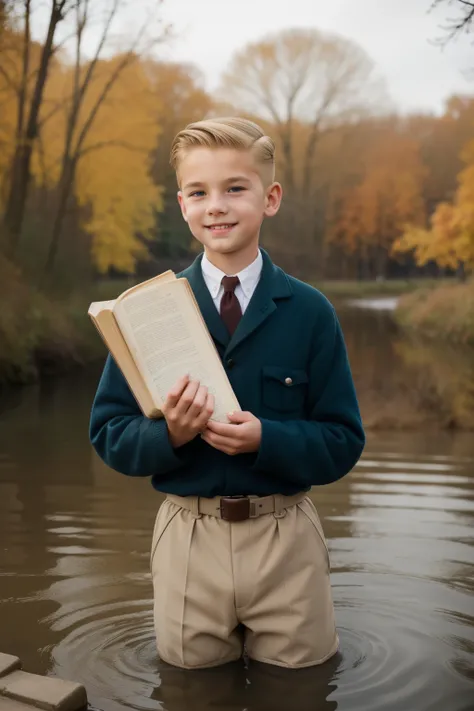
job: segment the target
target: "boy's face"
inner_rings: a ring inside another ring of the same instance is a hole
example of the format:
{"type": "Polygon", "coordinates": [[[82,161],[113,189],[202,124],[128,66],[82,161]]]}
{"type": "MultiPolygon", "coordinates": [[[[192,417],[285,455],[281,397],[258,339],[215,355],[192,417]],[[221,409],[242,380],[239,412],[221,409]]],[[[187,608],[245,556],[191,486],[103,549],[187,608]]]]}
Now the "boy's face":
{"type": "Polygon", "coordinates": [[[241,151],[233,149],[197,147],[190,150],[182,159],[179,168],[179,180],[181,189],[177,195],[184,219],[188,222],[192,234],[203,245],[208,256],[212,260],[213,254],[238,255],[255,252],[258,244],[260,228],[264,217],[273,216],[278,210],[281,200],[281,187],[277,182],[265,188],[252,155],[249,151],[241,151]]]}

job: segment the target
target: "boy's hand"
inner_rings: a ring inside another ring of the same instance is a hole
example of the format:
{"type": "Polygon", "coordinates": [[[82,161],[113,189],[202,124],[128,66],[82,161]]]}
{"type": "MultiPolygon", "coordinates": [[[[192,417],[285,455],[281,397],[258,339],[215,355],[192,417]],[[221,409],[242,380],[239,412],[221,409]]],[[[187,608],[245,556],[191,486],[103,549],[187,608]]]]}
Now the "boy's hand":
{"type": "Polygon", "coordinates": [[[251,413],[247,411],[237,411],[228,415],[231,424],[209,421],[204,431],[201,436],[205,441],[213,447],[227,454],[232,455],[258,451],[260,446],[262,429],[260,420],[251,413]]]}
{"type": "Polygon", "coordinates": [[[197,381],[191,381],[187,375],[179,379],[169,392],[163,407],[163,411],[168,427],[170,442],[175,449],[190,441],[204,429],[214,410],[214,397],[208,393],[207,387],[202,385],[197,381]]]}

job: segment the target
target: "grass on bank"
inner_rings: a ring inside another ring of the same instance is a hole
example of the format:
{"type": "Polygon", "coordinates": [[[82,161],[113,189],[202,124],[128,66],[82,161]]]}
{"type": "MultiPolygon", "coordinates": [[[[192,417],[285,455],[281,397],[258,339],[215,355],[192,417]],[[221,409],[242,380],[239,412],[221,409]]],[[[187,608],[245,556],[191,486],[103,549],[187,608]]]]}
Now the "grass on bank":
{"type": "Polygon", "coordinates": [[[75,365],[85,365],[104,354],[105,350],[86,314],[88,303],[83,299],[74,299],[67,302],[51,299],[25,282],[19,270],[0,256],[0,302],[3,306],[0,310],[0,385],[10,383],[24,383],[36,380],[41,374],[56,373],[70,368],[75,365]]]}
{"type": "Polygon", "coordinates": [[[396,319],[400,326],[408,331],[415,332],[428,338],[441,340],[456,344],[460,344],[474,346],[474,279],[464,283],[448,284],[434,289],[422,288],[411,294],[404,295],[400,300],[395,313],[396,319]]]}

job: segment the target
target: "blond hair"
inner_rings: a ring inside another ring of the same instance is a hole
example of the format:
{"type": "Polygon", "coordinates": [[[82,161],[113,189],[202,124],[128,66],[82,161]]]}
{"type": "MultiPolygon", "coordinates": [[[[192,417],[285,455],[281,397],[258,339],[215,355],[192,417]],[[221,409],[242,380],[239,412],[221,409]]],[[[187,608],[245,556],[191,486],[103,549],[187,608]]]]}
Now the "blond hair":
{"type": "Polygon", "coordinates": [[[258,165],[263,169],[261,176],[264,182],[273,183],[275,176],[275,145],[272,139],[266,135],[260,126],[249,120],[237,117],[223,117],[203,120],[189,124],[175,136],[171,147],[170,162],[178,176],[179,166],[183,158],[190,149],[198,147],[217,148],[230,148],[242,151],[251,151],[258,165]]]}

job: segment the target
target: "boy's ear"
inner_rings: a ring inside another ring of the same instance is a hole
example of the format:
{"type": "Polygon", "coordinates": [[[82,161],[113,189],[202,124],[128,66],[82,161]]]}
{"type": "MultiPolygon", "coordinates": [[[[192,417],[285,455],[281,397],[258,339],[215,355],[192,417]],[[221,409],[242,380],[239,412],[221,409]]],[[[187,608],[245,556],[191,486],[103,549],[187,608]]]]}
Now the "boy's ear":
{"type": "Polygon", "coordinates": [[[182,193],[181,191],[178,191],[177,196],[178,200],[181,210],[183,218],[187,223],[186,209],[182,193]]]}
{"type": "Polygon", "coordinates": [[[264,213],[266,217],[271,217],[275,215],[278,211],[280,207],[283,193],[282,187],[279,183],[275,182],[267,189],[265,201],[265,208],[264,213]]]}

